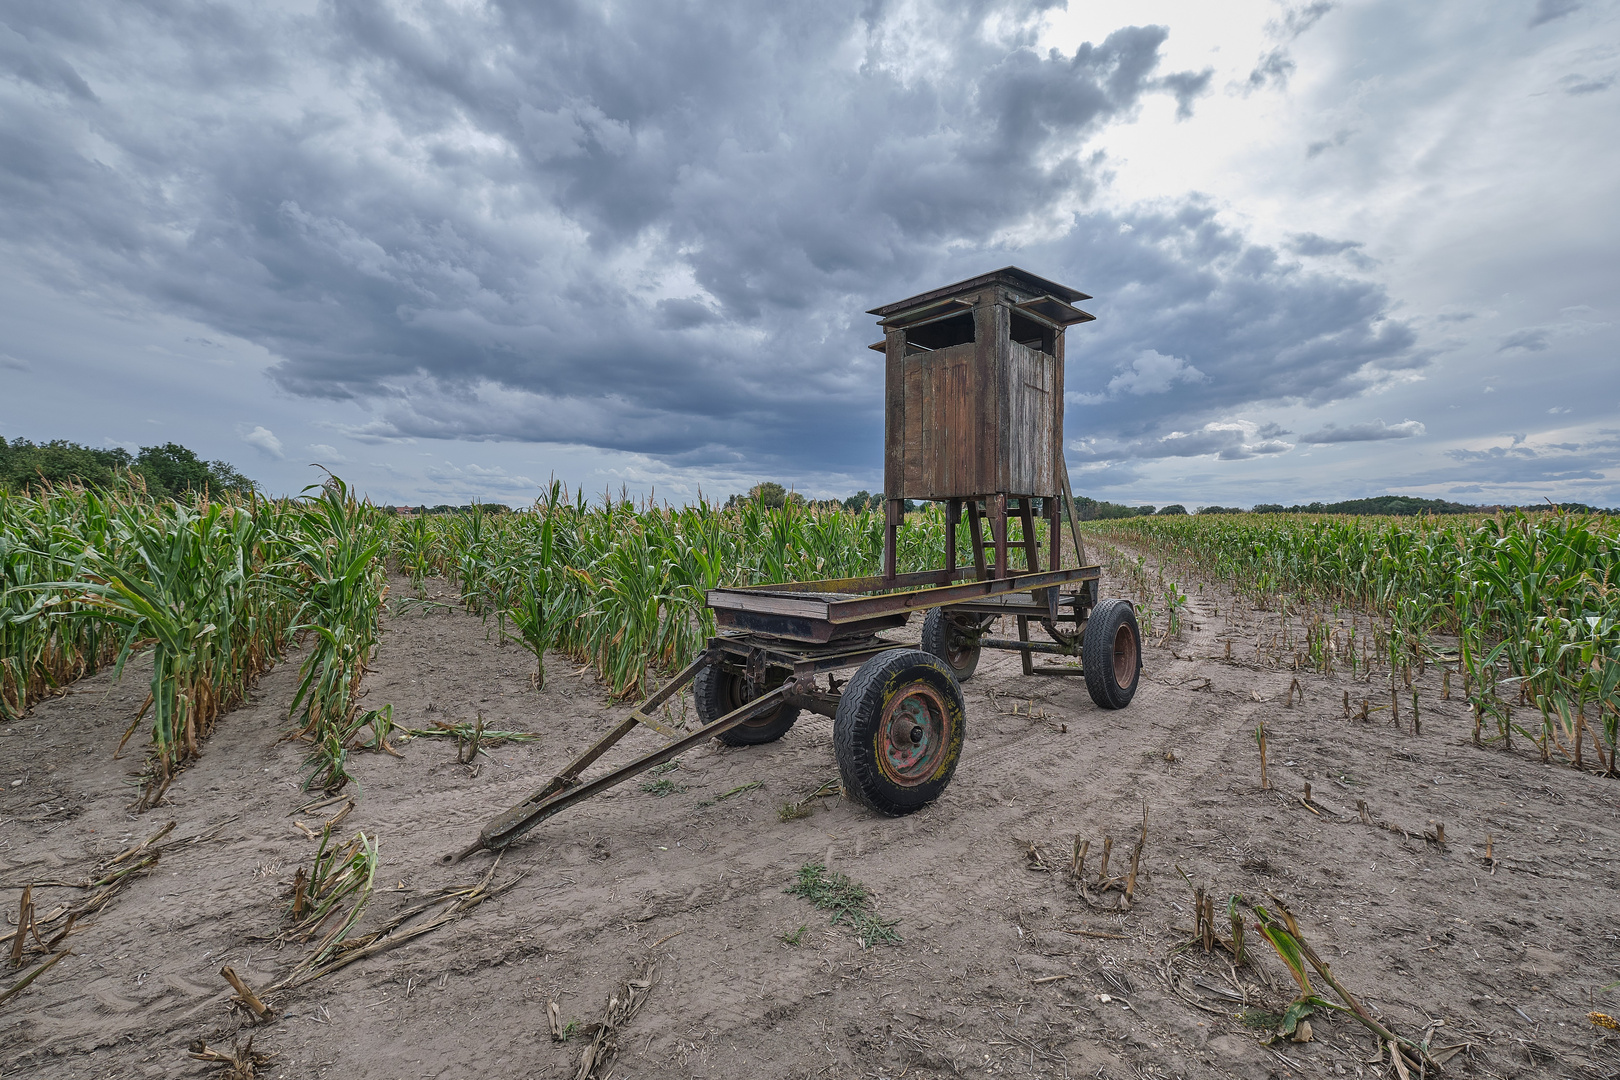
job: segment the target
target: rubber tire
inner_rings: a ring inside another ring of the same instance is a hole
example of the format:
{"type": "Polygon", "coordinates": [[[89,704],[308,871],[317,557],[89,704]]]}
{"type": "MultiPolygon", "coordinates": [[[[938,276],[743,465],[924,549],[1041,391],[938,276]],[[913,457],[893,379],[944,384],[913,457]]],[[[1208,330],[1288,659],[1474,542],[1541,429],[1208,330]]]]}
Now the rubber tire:
{"type": "Polygon", "coordinates": [[[959,762],[965,733],[965,707],[961,689],[948,664],[933,654],[917,649],[896,649],[881,653],[865,662],[843,690],[834,721],[833,744],[845,794],[880,814],[899,816],[915,812],[937,799],[948,785],[959,762]],[[944,750],[932,776],[915,786],[900,785],[884,774],[878,760],[877,740],[882,737],[881,724],[885,708],[896,692],[922,681],[937,694],[944,706],[944,750]]]}
{"type": "MultiPolygon", "coordinates": [[[[701,722],[706,725],[746,704],[743,676],[718,664],[712,664],[701,669],[693,679],[693,689],[696,711],[701,722]]],[[[776,711],[756,720],[745,722],[715,736],[723,744],[735,747],[761,745],[779,740],[794,724],[800,715],[799,709],[783,704],[776,711]]],[[[770,689],[779,684],[783,679],[776,679],[770,689]]]]}
{"type": "Polygon", "coordinates": [[[1085,628],[1081,651],[1082,664],[1089,693],[1096,705],[1104,709],[1121,709],[1129,705],[1138,687],[1142,668],[1142,648],[1141,635],[1132,604],[1122,599],[1113,598],[1101,601],[1092,609],[1085,628]],[[1116,666],[1116,642],[1122,630],[1128,628],[1135,657],[1132,665],[1128,655],[1119,658],[1130,668],[1128,681],[1122,685],[1116,666]]]}
{"type": "Polygon", "coordinates": [[[921,648],[944,661],[959,683],[966,682],[974,673],[982,651],[978,646],[965,653],[959,665],[951,659],[949,645],[953,629],[950,618],[944,609],[935,607],[927,611],[923,622],[921,636],[921,648]]]}

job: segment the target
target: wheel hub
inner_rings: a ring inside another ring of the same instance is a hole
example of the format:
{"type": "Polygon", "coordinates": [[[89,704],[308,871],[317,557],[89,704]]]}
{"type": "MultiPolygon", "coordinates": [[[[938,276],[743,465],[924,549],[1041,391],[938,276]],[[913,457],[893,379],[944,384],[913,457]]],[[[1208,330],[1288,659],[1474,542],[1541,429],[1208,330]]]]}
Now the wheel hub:
{"type": "Polygon", "coordinates": [[[898,691],[886,707],[879,729],[879,763],[882,770],[893,782],[905,786],[916,786],[932,777],[946,748],[946,715],[944,703],[931,686],[915,684],[898,691]]]}
{"type": "Polygon", "coordinates": [[[1115,635],[1113,646],[1113,663],[1115,682],[1122,687],[1128,687],[1135,678],[1138,656],[1136,639],[1129,625],[1121,625],[1115,635]]]}

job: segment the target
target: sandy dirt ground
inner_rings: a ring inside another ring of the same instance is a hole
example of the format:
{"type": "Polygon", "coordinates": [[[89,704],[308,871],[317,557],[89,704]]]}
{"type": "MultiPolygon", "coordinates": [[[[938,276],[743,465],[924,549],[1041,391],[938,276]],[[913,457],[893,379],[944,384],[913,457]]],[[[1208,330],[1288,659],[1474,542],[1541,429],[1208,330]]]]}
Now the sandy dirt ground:
{"type": "MultiPolygon", "coordinates": [[[[1294,987],[1274,953],[1241,970],[1189,943],[1193,882],[1219,895],[1280,896],[1339,979],[1400,1033],[1466,1047],[1444,1066],[1449,1076],[1617,1076],[1620,1056],[1587,1012],[1617,1012],[1620,812],[1616,782],[1512,752],[1472,747],[1464,707],[1440,700],[1438,670],[1421,677],[1422,732],[1343,717],[1343,694],[1386,700],[1346,675],[1299,674],[1304,703],[1284,702],[1295,673],[1255,661],[1272,619],[1207,589],[1194,596],[1183,637],[1149,645],[1141,691],[1126,711],[1096,709],[1078,679],[1021,677],[1016,655],[988,652],[966,690],[970,730],[957,777],[937,804],[908,818],[883,819],[835,795],[816,799],[813,814],[784,822],[778,810],[835,778],[830,721],[807,713],[779,743],[741,750],[709,744],[685,754],[661,798],[634,782],[550,821],[503,857],[493,882],[518,881],[456,922],[271,1000],[280,1016],[257,1030],[254,1049],[274,1055],[261,1077],[571,1077],[611,994],[651,970],[644,1004],[615,1035],[617,1056],[600,1077],[1265,1077],[1394,1076],[1364,1028],[1344,1018],[1314,1017],[1312,1042],[1265,1045],[1234,1016],[1245,1007],[1281,1009],[1294,987]],[[850,931],[787,889],[804,863],[821,862],[867,886],[904,943],[863,949],[850,931]],[[1148,833],[1131,911],[1106,911],[1118,893],[1088,900],[1061,873],[1076,835],[1089,839],[1092,872],[1105,836],[1114,838],[1113,872],[1139,832],[1145,805],[1148,833]],[[1254,729],[1266,724],[1272,790],[1261,790],[1254,729]],[[573,1037],[554,1042],[547,1012],[552,1000],[573,1037]]],[[[220,1069],[185,1056],[194,1039],[225,1048],[252,1028],[218,973],[227,963],[254,987],[273,985],[311,950],[280,940],[292,878],[316,847],[293,823],[320,824],[321,812],[299,814],[302,748],[281,739],[297,657],[265,678],[249,704],[229,714],[156,811],[129,813],[139,754],[111,755],[144,696],[145,671],[89,678],[0,732],[0,907],[13,922],[24,883],[83,880],[98,862],[175,820],[159,860],[70,936],[71,954],[0,1009],[0,1077],[215,1076],[220,1069]]],[[[407,727],[483,716],[488,727],[539,731],[540,741],[496,746],[470,767],[444,739],[413,739],[399,757],[356,755],[358,806],[341,825],[379,840],[378,886],[358,933],[446,886],[478,881],[491,857],[440,864],[621,713],[572,662],[553,656],[544,693],[530,687],[532,661],[466,612],[448,605],[389,619],[367,693],[407,727]]],[[[33,894],[40,914],[83,897],[80,888],[40,885],[33,894]]],[[[659,745],[652,732],[636,732],[624,752],[659,745]]]]}

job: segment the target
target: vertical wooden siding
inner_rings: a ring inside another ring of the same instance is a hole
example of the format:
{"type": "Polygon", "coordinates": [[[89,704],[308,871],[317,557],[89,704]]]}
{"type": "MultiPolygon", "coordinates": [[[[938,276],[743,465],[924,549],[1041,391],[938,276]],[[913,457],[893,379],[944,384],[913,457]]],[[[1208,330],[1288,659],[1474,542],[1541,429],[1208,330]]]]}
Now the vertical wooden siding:
{"type": "Polygon", "coordinates": [[[1010,339],[1011,314],[1003,302],[983,302],[975,310],[977,341],[907,356],[904,329],[889,329],[886,338],[886,403],[885,492],[891,498],[940,499],[1001,493],[1050,497],[1059,494],[1055,460],[1062,439],[1062,335],[1058,337],[1056,357],[1018,344],[1010,339]]]}

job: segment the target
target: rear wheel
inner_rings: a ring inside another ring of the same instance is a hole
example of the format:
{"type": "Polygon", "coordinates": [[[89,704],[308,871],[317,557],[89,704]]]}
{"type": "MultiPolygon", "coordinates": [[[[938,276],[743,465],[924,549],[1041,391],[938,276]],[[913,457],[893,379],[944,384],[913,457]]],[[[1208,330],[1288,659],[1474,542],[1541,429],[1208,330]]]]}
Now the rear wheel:
{"type": "Polygon", "coordinates": [[[949,784],[960,757],[965,730],[965,711],[960,685],[943,660],[922,650],[899,649],[885,652],[867,661],[844,689],[834,721],[834,749],[846,794],[879,813],[897,816],[914,812],[936,799],[949,784]]]}
{"type": "Polygon", "coordinates": [[[952,615],[942,608],[932,608],[926,614],[922,625],[921,648],[944,661],[959,682],[966,682],[973,674],[982,652],[978,643],[977,622],[974,618],[952,615]]]}
{"type": "MultiPolygon", "coordinates": [[[[747,693],[746,681],[742,673],[717,664],[712,664],[698,671],[692,683],[697,716],[706,725],[740,708],[754,698],[747,693]]],[[[772,712],[738,725],[715,736],[723,743],[730,746],[758,745],[775,741],[783,736],[797,720],[800,711],[784,703],[772,712]]],[[[763,693],[784,683],[787,673],[784,669],[768,673],[763,693]]]]}
{"type": "Polygon", "coordinates": [[[1120,709],[1129,705],[1138,686],[1141,668],[1141,638],[1133,606],[1127,601],[1115,598],[1101,601],[1092,611],[1085,627],[1082,645],[1082,664],[1089,693],[1095,703],[1103,709],[1120,709]]]}

